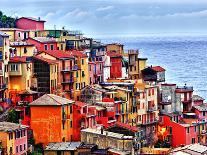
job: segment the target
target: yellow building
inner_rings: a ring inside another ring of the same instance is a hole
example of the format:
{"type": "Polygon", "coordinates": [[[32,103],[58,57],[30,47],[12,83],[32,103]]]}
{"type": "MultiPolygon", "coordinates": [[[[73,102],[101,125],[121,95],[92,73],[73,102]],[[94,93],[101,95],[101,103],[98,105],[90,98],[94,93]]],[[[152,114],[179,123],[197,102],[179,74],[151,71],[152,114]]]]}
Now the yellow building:
{"type": "Polygon", "coordinates": [[[146,64],[147,58],[138,58],[139,51],[135,50],[129,50],[128,53],[129,61],[129,65],[128,74],[130,79],[132,79],[132,80],[141,78],[141,70],[142,70],[146,68],[146,64]]]}
{"type": "Polygon", "coordinates": [[[17,56],[21,57],[24,56],[32,56],[37,53],[37,49],[36,49],[35,45],[24,42],[10,42],[10,48],[11,46],[10,51],[10,57],[17,56]]]}
{"type": "Polygon", "coordinates": [[[115,51],[121,54],[125,53],[124,52],[124,47],[123,49],[124,45],[123,44],[115,43],[110,43],[112,44],[108,44],[106,45],[107,51],[115,51]]]}
{"type": "Polygon", "coordinates": [[[28,38],[29,34],[29,31],[26,31],[22,29],[14,28],[0,28],[0,32],[1,31],[9,35],[9,40],[12,42],[17,41],[21,41],[28,38]]]}
{"type": "Polygon", "coordinates": [[[86,55],[79,51],[69,51],[69,54],[75,57],[75,63],[77,64],[78,68],[78,69],[75,74],[74,76],[76,77],[76,81],[75,81],[73,86],[74,92],[74,99],[76,100],[80,100],[80,92],[81,94],[80,90],[86,86],[89,85],[89,74],[88,63],[88,59],[87,55],[86,55]]]}
{"type": "Polygon", "coordinates": [[[0,144],[3,150],[2,150],[4,155],[9,154],[15,155],[26,154],[28,146],[27,141],[27,126],[22,125],[8,122],[0,122],[0,144]]]}
{"type": "Polygon", "coordinates": [[[3,98],[8,98],[8,91],[7,91],[9,79],[8,70],[9,54],[9,35],[5,34],[5,33],[0,31],[0,97],[3,98]]]}
{"type": "Polygon", "coordinates": [[[26,56],[22,57],[14,57],[10,58],[9,65],[9,75],[10,79],[9,84],[9,90],[17,90],[15,91],[29,90],[31,86],[31,79],[33,71],[32,70],[32,63],[33,62],[29,61],[28,57],[24,57],[26,56]]]}

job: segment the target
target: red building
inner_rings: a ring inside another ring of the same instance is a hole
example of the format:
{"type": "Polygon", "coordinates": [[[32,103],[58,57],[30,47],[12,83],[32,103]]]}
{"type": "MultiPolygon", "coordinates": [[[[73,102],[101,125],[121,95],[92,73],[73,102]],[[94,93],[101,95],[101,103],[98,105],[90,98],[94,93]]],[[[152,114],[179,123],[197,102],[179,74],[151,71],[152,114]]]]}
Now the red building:
{"type": "Polygon", "coordinates": [[[168,114],[160,116],[160,128],[158,128],[159,136],[160,137],[162,137],[162,140],[169,142],[172,147],[177,147],[183,145],[187,145],[197,143],[206,143],[206,135],[205,137],[206,131],[206,122],[199,122],[194,113],[190,113],[185,115],[184,114],[183,118],[180,117],[181,115],[172,114],[168,114]]]}
{"type": "Polygon", "coordinates": [[[106,128],[115,124],[116,123],[115,114],[115,105],[113,99],[105,99],[107,98],[103,99],[103,102],[97,102],[96,105],[97,114],[96,118],[97,124],[98,124],[104,127],[105,128],[106,128]]]}
{"type": "Polygon", "coordinates": [[[17,19],[16,23],[16,27],[20,29],[27,30],[44,30],[44,25],[45,21],[40,19],[41,18],[35,19],[37,18],[27,17],[22,17],[18,19],[17,19]]]}
{"type": "Polygon", "coordinates": [[[46,37],[36,37],[34,38],[29,38],[27,39],[27,43],[35,45],[35,47],[36,47],[38,51],[46,51],[57,50],[57,43],[55,39],[46,37]]]}
{"type": "Polygon", "coordinates": [[[80,141],[80,131],[85,128],[92,128],[96,127],[96,123],[95,119],[96,115],[96,111],[94,107],[91,107],[89,106],[85,103],[84,102],[76,101],[75,104],[73,104],[73,136],[73,141],[80,141]]]}
{"type": "Polygon", "coordinates": [[[121,78],[122,76],[122,55],[118,53],[117,53],[114,51],[109,51],[108,50],[107,55],[110,56],[111,67],[110,68],[110,78],[121,78]]]}

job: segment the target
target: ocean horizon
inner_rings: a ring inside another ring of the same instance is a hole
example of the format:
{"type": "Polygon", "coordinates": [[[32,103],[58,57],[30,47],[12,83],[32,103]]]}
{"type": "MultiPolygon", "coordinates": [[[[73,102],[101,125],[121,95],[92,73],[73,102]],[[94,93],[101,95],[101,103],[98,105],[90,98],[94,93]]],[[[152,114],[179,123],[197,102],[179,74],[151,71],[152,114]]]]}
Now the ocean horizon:
{"type": "Polygon", "coordinates": [[[159,35],[153,34],[155,35],[126,36],[103,36],[98,39],[105,43],[112,43],[110,42],[120,43],[124,44],[124,48],[126,52],[130,49],[139,49],[140,53],[139,57],[143,57],[148,58],[147,64],[148,66],[153,65],[158,65],[164,67],[166,70],[166,83],[174,83],[179,86],[183,86],[187,83],[187,86],[194,86],[194,94],[200,95],[205,99],[207,99],[207,34],[187,34],[159,35]]]}

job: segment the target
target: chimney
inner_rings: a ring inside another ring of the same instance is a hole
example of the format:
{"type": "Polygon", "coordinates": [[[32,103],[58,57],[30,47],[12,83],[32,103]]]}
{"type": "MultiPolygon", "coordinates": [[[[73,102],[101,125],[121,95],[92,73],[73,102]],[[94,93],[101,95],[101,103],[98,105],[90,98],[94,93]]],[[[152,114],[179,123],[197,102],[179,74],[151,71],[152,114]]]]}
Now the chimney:
{"type": "Polygon", "coordinates": [[[40,21],[40,17],[38,17],[38,21],[40,21]]]}

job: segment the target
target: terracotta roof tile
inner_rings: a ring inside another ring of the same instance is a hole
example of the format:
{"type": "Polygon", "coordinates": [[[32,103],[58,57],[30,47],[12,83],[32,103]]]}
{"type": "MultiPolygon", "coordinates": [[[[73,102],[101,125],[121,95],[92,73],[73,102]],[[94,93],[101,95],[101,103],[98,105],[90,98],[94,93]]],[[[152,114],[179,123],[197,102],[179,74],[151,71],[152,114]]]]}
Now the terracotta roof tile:
{"type": "Polygon", "coordinates": [[[153,66],[152,69],[157,72],[162,72],[166,70],[160,66],[153,66]]]}
{"type": "Polygon", "coordinates": [[[52,64],[59,63],[55,60],[53,60],[45,58],[41,56],[35,56],[32,58],[37,59],[43,61],[49,64],[52,64]]]}
{"type": "Polygon", "coordinates": [[[23,57],[17,56],[13,57],[11,57],[9,61],[11,63],[21,63],[19,62],[24,63],[28,62],[27,61],[27,58],[29,57],[25,56],[21,56],[23,57]]]}
{"type": "Polygon", "coordinates": [[[58,50],[46,50],[48,51],[43,51],[44,53],[48,53],[47,54],[52,56],[58,59],[65,58],[72,58],[74,57],[70,54],[64,51],[58,50]]]}
{"type": "Polygon", "coordinates": [[[76,50],[72,50],[70,51],[66,51],[67,53],[73,56],[78,57],[84,58],[85,57],[89,57],[81,51],[76,50]]]}

